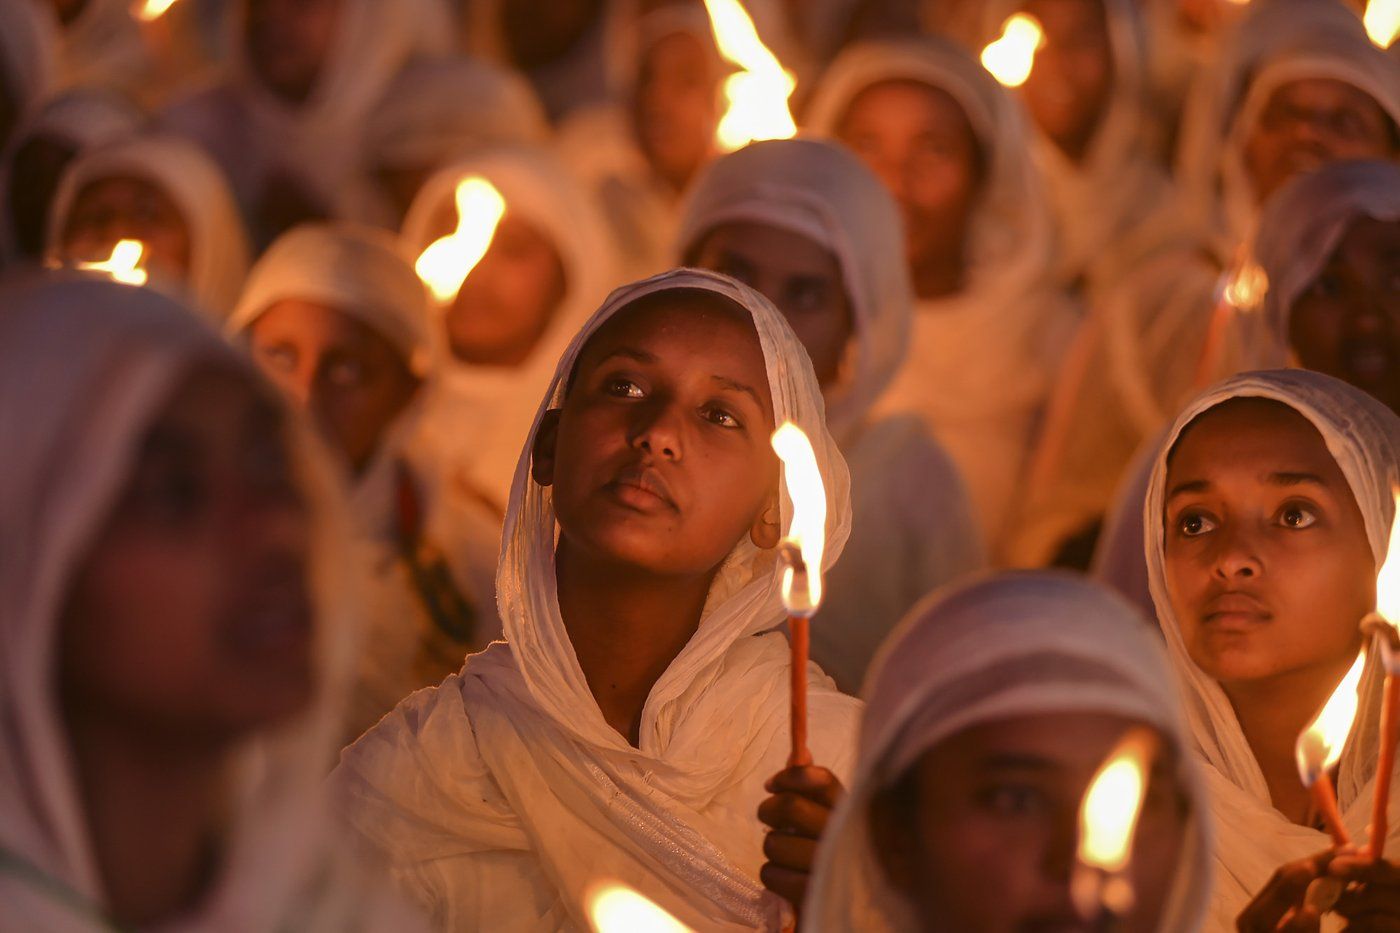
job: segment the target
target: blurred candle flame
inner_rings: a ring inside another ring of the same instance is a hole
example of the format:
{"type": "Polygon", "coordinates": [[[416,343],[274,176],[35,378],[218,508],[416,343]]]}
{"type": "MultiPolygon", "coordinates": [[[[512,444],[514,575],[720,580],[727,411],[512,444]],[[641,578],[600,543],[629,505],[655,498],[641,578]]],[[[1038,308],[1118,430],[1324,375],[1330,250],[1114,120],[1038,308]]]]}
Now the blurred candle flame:
{"type": "Polygon", "coordinates": [[[1133,841],[1144,798],[1156,741],[1152,733],[1142,727],[1130,731],[1118,744],[1094,777],[1081,804],[1078,861],[1088,866],[1110,873],[1123,872],[1130,860],[1133,841]]]}
{"type": "Polygon", "coordinates": [[[471,272],[487,253],[506,206],[503,196],[489,181],[479,176],[468,176],[458,183],[455,190],[456,230],[428,245],[415,262],[415,271],[439,303],[446,303],[454,298],[471,272]]]}
{"type": "Polygon", "coordinates": [[[1223,296],[1230,306],[1238,310],[1246,311],[1258,308],[1262,302],[1268,288],[1268,278],[1263,268],[1255,262],[1244,262],[1229,277],[1224,287],[1223,296]]]}
{"type": "Polygon", "coordinates": [[[822,599],[822,572],[827,511],[826,492],[813,448],[805,433],[792,422],[785,422],[773,433],[771,441],[774,450],[783,463],[785,484],[793,504],[793,514],[786,542],[800,553],[802,567],[797,567],[791,561],[785,569],[782,584],[783,602],[791,615],[808,616],[814,614],[822,599]]]}
{"type": "Polygon", "coordinates": [[[136,18],[144,22],[153,22],[165,14],[179,0],[143,0],[134,7],[134,14],[136,18]]]}
{"type": "MultiPolygon", "coordinates": [[[[1400,628],[1400,514],[1397,514],[1397,518],[1393,519],[1386,558],[1378,574],[1376,608],[1377,612],[1390,626],[1400,628]]],[[[1393,490],[1397,511],[1400,513],[1400,485],[1393,490]]]]}
{"type": "Polygon", "coordinates": [[[1369,0],[1365,10],[1363,22],[1368,35],[1373,43],[1383,49],[1389,49],[1400,35],[1400,0],[1369,0]]]}
{"type": "Polygon", "coordinates": [[[754,141],[792,138],[798,131],[787,103],[797,85],[795,79],[761,40],[752,19],[738,0],[704,0],[716,45],[722,57],[742,70],[725,78],[724,86],[727,108],[716,129],[716,140],[723,151],[734,151],[754,141]]]}
{"type": "Polygon", "coordinates": [[[144,246],[141,241],[132,239],[122,239],[115,244],[109,258],[101,261],[76,263],[76,267],[81,270],[101,273],[120,283],[135,286],[144,286],[149,278],[143,264],[144,246]]]}
{"type": "Polygon", "coordinates": [[[1300,776],[1305,786],[1311,787],[1318,778],[1337,763],[1352,726],[1359,705],[1358,688],[1367,653],[1363,649],[1316,718],[1299,736],[1295,750],[1300,776]]]}
{"type": "Polygon", "coordinates": [[[1001,36],[986,46],[981,53],[981,62],[984,68],[1006,87],[1019,87],[1027,81],[1033,69],[1036,52],[1043,46],[1045,41],[1043,28],[1036,18],[1026,13],[1015,13],[1004,22],[1001,36]]]}
{"type": "Polygon", "coordinates": [[[588,914],[595,933],[691,933],[690,929],[643,895],[621,884],[606,883],[595,886],[586,896],[588,914]]]}

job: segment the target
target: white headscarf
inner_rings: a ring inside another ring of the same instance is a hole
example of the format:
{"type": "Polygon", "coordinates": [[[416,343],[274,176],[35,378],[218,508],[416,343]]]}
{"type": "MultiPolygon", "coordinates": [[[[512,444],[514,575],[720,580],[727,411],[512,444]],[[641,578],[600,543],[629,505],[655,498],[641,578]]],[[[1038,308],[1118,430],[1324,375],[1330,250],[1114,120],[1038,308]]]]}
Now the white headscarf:
{"type": "MultiPolygon", "coordinates": [[[[1384,561],[1394,513],[1392,486],[1400,476],[1400,418],[1365,393],[1329,376],[1302,370],[1275,370],[1241,374],[1209,389],[1185,407],[1167,436],[1154,468],[1143,515],[1150,587],[1173,667],[1182,690],[1188,726],[1207,778],[1215,830],[1215,884],[1208,930],[1234,930],[1235,918],[1281,864],[1310,856],[1331,845],[1326,833],[1292,823],[1274,808],[1262,773],[1222,687],[1192,661],[1167,592],[1165,576],[1165,494],[1168,455],[1185,429],[1201,414],[1229,400],[1250,397],[1277,400],[1301,414],[1318,430],[1341,470],[1360,509],[1377,568],[1384,561]]],[[[1363,838],[1370,813],[1383,671],[1373,651],[1360,682],[1361,701],[1356,722],[1342,754],[1336,787],[1344,822],[1354,837],[1363,838]]],[[[1390,847],[1400,838],[1392,807],[1390,847]]]]}
{"type": "MultiPolygon", "coordinates": [[[[227,315],[233,307],[249,267],[249,247],[240,214],[227,181],[217,164],[196,145],[173,136],[147,135],[91,151],[74,160],[65,171],[50,212],[47,250],[51,258],[59,254],[65,227],[79,193],[92,182],[122,176],[133,176],[157,186],[177,207],[187,227],[190,249],[190,268],[182,289],[198,309],[217,320],[227,315]]],[[[176,283],[158,283],[153,276],[153,287],[176,283]]]]}
{"type": "Polygon", "coordinates": [[[439,171],[423,186],[405,218],[401,238],[415,258],[438,236],[433,227],[444,205],[452,205],[457,182],[472,174],[484,177],[504,196],[507,214],[525,219],[549,239],[563,261],[565,296],[528,360],[512,368],[472,366],[458,362],[452,354],[444,330],[444,307],[431,307],[429,314],[429,341],[432,357],[432,397],[425,421],[428,442],[441,445],[443,459],[462,463],[473,485],[503,510],[519,450],[530,423],[536,395],[544,389],[558,356],[613,283],[615,263],[605,225],[575,181],[552,155],[536,149],[504,148],[482,152],[439,171]]]}
{"type": "Polygon", "coordinates": [[[827,828],[803,915],[804,926],[816,932],[857,930],[881,933],[922,929],[904,898],[885,879],[870,836],[869,811],[875,796],[897,783],[922,755],[963,730],[1009,717],[1078,712],[1111,712],[1158,728],[1177,755],[1178,774],[1191,799],[1190,821],[1160,930],[1165,933],[1197,931],[1206,906],[1208,875],[1207,814],[1171,674],[1159,643],[1144,619],[1115,593],[1067,574],[1021,573],[987,578],[931,598],[914,611],[881,650],[864,692],[868,704],[862,721],[857,776],[827,828]]]}
{"type": "MultiPolygon", "coordinates": [[[[247,363],[191,314],[158,293],[84,276],[58,275],[13,288],[4,297],[0,325],[0,429],[12,444],[0,488],[0,769],[0,847],[7,856],[0,878],[6,920],[29,930],[106,930],[104,897],[55,691],[59,612],[78,563],[103,524],[133,466],[144,433],[185,377],[202,366],[247,370],[247,363]]],[[[298,471],[316,521],[310,567],[317,617],[317,693],[306,711],[254,738],[238,759],[222,866],[205,908],[171,929],[211,931],[298,929],[339,930],[358,924],[393,930],[406,921],[332,838],[319,790],[340,732],[340,707],[357,640],[354,596],[337,561],[340,532],[317,461],[297,443],[298,471]]]]}
{"type": "MultiPolygon", "coordinates": [[[[787,648],[781,635],[770,632],[783,618],[776,556],[743,538],[726,559],[712,587],[697,632],[656,683],[643,710],[637,748],[608,726],[588,686],[559,612],[555,583],[556,522],[550,488],[538,486],[529,475],[534,435],[546,411],[562,404],[570,375],[589,338],[618,312],[645,296],[676,289],[701,289],[734,301],[752,315],[765,359],[776,421],[791,420],[809,434],[828,493],[828,566],[838,557],[851,526],[845,462],[823,422],[821,392],[804,350],[779,313],[757,293],[716,273],[678,270],[616,290],[576,337],[558,366],[519,458],[497,583],[506,640],[471,658],[460,675],[412,698],[346,752],[337,774],[357,828],[387,852],[405,883],[435,905],[438,921],[461,928],[586,929],[585,893],[594,881],[613,878],[641,891],[693,928],[708,930],[777,929],[780,903],[757,883],[762,831],[753,814],[769,767],[780,769],[787,750],[787,648]]],[[[858,703],[838,694],[817,671],[810,696],[813,756],[839,774],[844,770],[858,703]]],[[[784,490],[779,507],[785,528],[792,517],[792,504],[784,490]]]]}
{"type": "Polygon", "coordinates": [[[36,110],[52,89],[57,79],[55,58],[58,27],[48,4],[41,4],[28,0],[0,0],[0,66],[7,92],[14,97],[18,120],[22,121],[36,110]]]}

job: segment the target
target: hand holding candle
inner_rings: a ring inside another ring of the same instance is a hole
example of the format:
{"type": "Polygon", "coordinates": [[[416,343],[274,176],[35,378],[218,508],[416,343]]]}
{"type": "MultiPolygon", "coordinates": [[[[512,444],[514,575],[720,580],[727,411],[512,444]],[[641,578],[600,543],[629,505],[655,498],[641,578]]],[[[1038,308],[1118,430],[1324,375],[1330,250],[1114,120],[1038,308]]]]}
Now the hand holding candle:
{"type": "Polygon", "coordinates": [[[1329,771],[1340,758],[1342,749],[1349,734],[1358,708],[1358,688],[1366,657],[1364,648],[1314,721],[1300,735],[1296,744],[1296,754],[1300,777],[1310,792],[1336,847],[1350,845],[1350,837],[1341,819],[1329,771]]]}

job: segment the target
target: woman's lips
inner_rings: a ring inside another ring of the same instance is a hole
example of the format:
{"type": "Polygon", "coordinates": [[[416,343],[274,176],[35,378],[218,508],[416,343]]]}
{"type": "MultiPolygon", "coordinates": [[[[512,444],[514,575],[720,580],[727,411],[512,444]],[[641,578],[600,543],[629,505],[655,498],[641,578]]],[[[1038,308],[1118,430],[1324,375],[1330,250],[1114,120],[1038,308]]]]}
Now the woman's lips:
{"type": "Polygon", "coordinates": [[[678,511],[667,484],[653,468],[630,468],[623,471],[604,487],[605,491],[620,504],[641,512],[651,512],[663,510],[678,511]]]}
{"type": "Polygon", "coordinates": [[[1205,605],[1202,617],[1206,623],[1224,626],[1257,625],[1269,621],[1271,614],[1265,605],[1258,599],[1248,594],[1240,593],[1226,593],[1208,600],[1205,605]]]}

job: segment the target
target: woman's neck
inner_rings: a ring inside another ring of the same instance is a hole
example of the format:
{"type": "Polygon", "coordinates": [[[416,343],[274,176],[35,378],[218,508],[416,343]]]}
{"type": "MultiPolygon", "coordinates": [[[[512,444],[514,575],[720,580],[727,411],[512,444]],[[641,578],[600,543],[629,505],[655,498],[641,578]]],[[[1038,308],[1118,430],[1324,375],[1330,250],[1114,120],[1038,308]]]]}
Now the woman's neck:
{"type": "Polygon", "coordinates": [[[561,541],[556,554],[556,577],[559,605],[564,624],[588,684],[608,724],[635,746],[639,743],[641,714],[653,687],[697,630],[714,573],[698,577],[662,577],[639,572],[633,568],[591,559],[561,541]]]}
{"type": "Polygon", "coordinates": [[[217,843],[225,814],[227,764],[226,743],[167,746],[100,718],[75,723],[70,716],[69,727],[80,790],[96,862],[111,915],[121,926],[144,927],[167,921],[195,907],[214,876],[217,843]]]}

